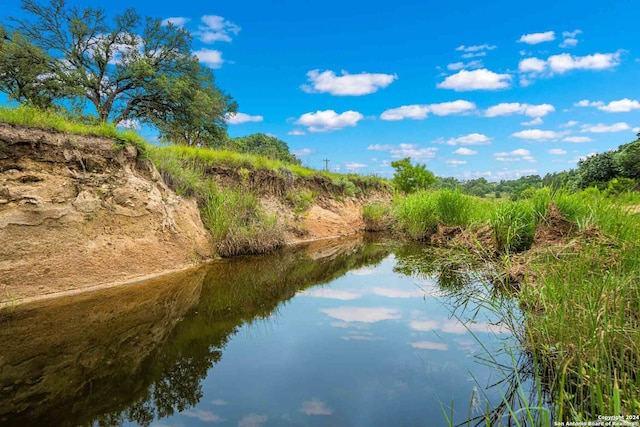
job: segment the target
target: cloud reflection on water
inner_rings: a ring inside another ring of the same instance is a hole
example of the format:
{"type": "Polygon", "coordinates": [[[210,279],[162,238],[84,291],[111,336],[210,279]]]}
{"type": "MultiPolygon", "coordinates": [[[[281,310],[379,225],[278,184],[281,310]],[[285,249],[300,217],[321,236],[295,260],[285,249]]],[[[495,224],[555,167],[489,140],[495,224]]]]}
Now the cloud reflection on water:
{"type": "Polygon", "coordinates": [[[340,307],[336,308],[330,308],[322,309],[319,311],[333,318],[346,322],[352,322],[373,323],[386,320],[396,320],[401,318],[400,310],[392,308],[374,307],[340,307]]]}

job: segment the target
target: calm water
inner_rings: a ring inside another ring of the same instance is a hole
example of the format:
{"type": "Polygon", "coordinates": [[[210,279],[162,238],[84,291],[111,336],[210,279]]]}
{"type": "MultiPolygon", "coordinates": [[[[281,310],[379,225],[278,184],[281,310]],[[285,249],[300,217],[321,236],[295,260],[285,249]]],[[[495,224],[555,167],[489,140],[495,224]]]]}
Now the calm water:
{"type": "Polygon", "coordinates": [[[446,426],[443,408],[450,414],[451,402],[455,401],[455,422],[467,420],[473,392],[475,407],[497,406],[506,387],[486,387],[503,379],[495,362],[511,365],[511,356],[499,353],[511,336],[495,315],[481,307],[471,296],[485,293],[472,274],[461,267],[431,258],[427,247],[401,247],[358,239],[349,241],[321,242],[303,249],[264,256],[235,259],[169,277],[94,294],[4,311],[0,316],[0,425],[132,425],[173,426],[217,425],[224,426],[446,426]]]}

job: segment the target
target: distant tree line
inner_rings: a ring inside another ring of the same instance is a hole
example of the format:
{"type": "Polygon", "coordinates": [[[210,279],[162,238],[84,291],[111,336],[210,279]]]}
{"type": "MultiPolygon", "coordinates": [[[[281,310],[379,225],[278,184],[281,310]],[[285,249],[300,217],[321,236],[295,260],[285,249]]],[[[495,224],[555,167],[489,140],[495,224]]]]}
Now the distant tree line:
{"type": "Polygon", "coordinates": [[[170,24],[164,25],[161,20],[140,16],[132,7],[109,20],[104,9],[90,7],[80,8],[68,5],[66,0],[50,0],[48,4],[41,4],[34,0],[22,0],[22,9],[28,14],[26,19],[9,18],[9,24],[0,23],[0,90],[12,100],[41,109],[52,109],[85,122],[125,125],[139,122],[156,127],[162,139],[177,144],[205,147],[239,147],[250,152],[266,152],[270,155],[296,160],[289,152],[286,143],[259,134],[229,143],[226,120],[238,111],[238,103],[216,85],[213,72],[200,64],[192,49],[192,35],[184,28],[170,24]]]}
{"type": "Polygon", "coordinates": [[[616,194],[627,191],[640,191],[640,132],[636,140],[620,146],[616,149],[593,155],[579,161],[576,169],[546,174],[544,177],[537,175],[524,176],[517,179],[492,182],[483,177],[469,180],[462,180],[452,177],[437,178],[421,164],[412,165],[410,157],[392,163],[395,173],[393,179],[396,188],[406,193],[411,193],[421,189],[456,189],[473,196],[482,197],[490,196],[495,198],[508,197],[514,200],[529,197],[537,188],[548,187],[575,191],[589,187],[594,187],[616,194]]]}

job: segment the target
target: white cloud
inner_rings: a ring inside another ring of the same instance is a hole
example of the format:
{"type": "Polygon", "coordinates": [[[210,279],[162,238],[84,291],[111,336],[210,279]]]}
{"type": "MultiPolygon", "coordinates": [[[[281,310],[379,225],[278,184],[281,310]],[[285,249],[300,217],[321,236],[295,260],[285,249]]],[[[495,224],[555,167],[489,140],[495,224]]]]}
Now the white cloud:
{"type": "Polygon", "coordinates": [[[420,104],[408,105],[386,110],[380,116],[381,120],[394,121],[408,119],[412,119],[417,120],[424,119],[431,113],[440,116],[459,114],[474,111],[476,107],[474,103],[463,100],[458,100],[454,101],[434,104],[420,104]]]}
{"type": "Polygon", "coordinates": [[[600,123],[593,125],[588,124],[581,127],[581,132],[598,133],[604,133],[617,132],[632,129],[627,123],[619,122],[614,124],[608,125],[600,123]]]}
{"type": "Polygon", "coordinates": [[[439,140],[436,142],[443,143],[454,146],[459,145],[483,145],[490,144],[491,138],[483,134],[475,133],[470,134],[455,138],[451,138],[445,141],[443,140],[439,140]]]}
{"type": "Polygon", "coordinates": [[[602,54],[598,53],[591,55],[581,56],[574,56],[567,53],[551,56],[546,60],[551,71],[560,74],[574,69],[591,70],[602,70],[612,68],[620,64],[620,52],[615,53],[602,54]]]}
{"type": "Polygon", "coordinates": [[[551,149],[547,151],[549,152],[548,153],[552,155],[562,155],[567,154],[567,151],[566,151],[562,149],[551,149]]]}
{"type": "Polygon", "coordinates": [[[581,143],[590,142],[593,140],[589,137],[583,136],[570,136],[562,139],[562,141],[564,141],[574,143],[581,143]]]}
{"type": "Polygon", "coordinates": [[[225,420],[217,415],[209,411],[195,410],[188,410],[181,412],[181,414],[188,417],[198,419],[203,422],[221,422],[225,420]]]}
{"type": "Polygon", "coordinates": [[[466,53],[461,55],[461,58],[466,59],[468,59],[476,57],[482,57],[486,56],[487,52],[486,51],[483,51],[479,52],[472,52],[466,53]]]}
{"type": "Polygon", "coordinates": [[[467,68],[479,68],[483,67],[483,62],[480,60],[474,60],[467,63],[461,62],[451,63],[447,65],[447,69],[455,71],[467,68]]]}
{"type": "Polygon", "coordinates": [[[310,401],[305,401],[299,411],[307,415],[331,415],[334,411],[328,408],[325,403],[317,399],[314,399],[310,401]]]}
{"type": "Polygon", "coordinates": [[[233,125],[245,123],[250,122],[261,122],[264,120],[263,116],[259,115],[252,116],[247,114],[238,112],[239,113],[231,114],[227,115],[226,122],[233,125]]]}
{"type": "Polygon", "coordinates": [[[265,415],[252,414],[247,415],[238,421],[237,427],[260,427],[267,421],[268,417],[265,415]]]}
{"type": "Polygon", "coordinates": [[[501,152],[493,153],[497,161],[501,161],[505,162],[526,160],[525,161],[535,162],[535,158],[531,154],[529,150],[524,149],[520,148],[509,152],[501,152]]]}
{"type": "Polygon", "coordinates": [[[342,129],[346,127],[353,127],[357,125],[358,121],[362,120],[364,116],[358,112],[349,110],[343,113],[339,114],[332,110],[327,110],[323,111],[317,111],[314,113],[305,113],[298,119],[294,123],[299,125],[306,126],[309,132],[329,132],[342,129]]]}
{"type": "Polygon", "coordinates": [[[600,106],[604,105],[604,103],[600,101],[598,101],[581,100],[573,105],[576,107],[600,107],[600,106]]]}
{"type": "Polygon", "coordinates": [[[223,60],[221,52],[217,50],[209,49],[204,48],[193,52],[200,62],[205,65],[211,68],[220,68],[225,61],[223,60]]]}
{"type": "Polygon", "coordinates": [[[466,160],[448,159],[444,162],[448,165],[454,167],[467,164],[467,162],[466,160]]]}
{"type": "Polygon", "coordinates": [[[539,73],[543,72],[546,68],[546,61],[534,57],[530,57],[532,58],[527,58],[520,60],[518,68],[520,72],[534,72],[539,73]]]}
{"type": "Polygon", "coordinates": [[[409,298],[421,298],[425,296],[425,292],[417,288],[409,290],[404,289],[386,288],[376,287],[372,289],[372,293],[376,295],[388,298],[408,299],[409,298]]]}
{"type": "Polygon", "coordinates": [[[399,310],[390,308],[370,307],[340,307],[336,308],[330,308],[322,309],[319,311],[333,318],[346,322],[352,322],[373,323],[386,320],[391,320],[400,319],[401,315],[399,310]]]}
{"type": "Polygon", "coordinates": [[[336,76],[333,71],[327,71],[321,72],[317,68],[306,73],[310,85],[302,85],[301,88],[308,93],[327,93],[338,96],[356,96],[365,95],[377,92],[380,88],[385,88],[398,78],[397,75],[385,74],[362,73],[358,74],[350,74],[345,71],[341,71],[342,76],[336,76]]]}
{"type": "Polygon", "coordinates": [[[550,104],[542,104],[536,105],[516,103],[501,103],[487,109],[484,114],[487,117],[505,116],[515,114],[522,114],[534,118],[538,118],[546,116],[549,113],[555,111],[555,107],[550,104]]]}
{"type": "Polygon", "coordinates": [[[529,129],[527,130],[520,131],[512,134],[511,137],[514,137],[522,139],[539,140],[548,140],[557,139],[561,138],[564,134],[559,132],[552,131],[548,131],[536,129],[529,129]]]}
{"type": "Polygon", "coordinates": [[[526,126],[535,126],[539,125],[543,123],[543,120],[539,117],[537,117],[529,121],[521,122],[521,125],[526,126]]]}
{"type": "Polygon", "coordinates": [[[137,131],[141,130],[141,125],[139,120],[133,119],[127,119],[120,121],[117,126],[122,128],[135,130],[137,131]]]}
{"type": "Polygon", "coordinates": [[[393,121],[402,120],[406,118],[418,120],[426,118],[429,112],[429,105],[421,105],[415,104],[413,105],[408,105],[386,110],[382,113],[380,117],[382,120],[393,121]]]}
{"type": "Polygon", "coordinates": [[[611,113],[620,112],[629,112],[633,110],[640,109],[640,102],[626,98],[616,101],[612,101],[605,106],[600,106],[599,109],[603,111],[611,113]]]}
{"type": "Polygon", "coordinates": [[[221,399],[215,399],[211,401],[211,405],[212,404],[216,406],[226,406],[228,403],[225,401],[221,399]]]}
{"type": "Polygon", "coordinates": [[[478,153],[477,151],[462,147],[459,148],[453,152],[453,154],[464,155],[475,155],[478,153]]]}
{"type": "Polygon", "coordinates": [[[199,30],[195,33],[203,43],[212,43],[218,41],[231,42],[233,36],[237,35],[240,31],[240,27],[233,23],[224,19],[223,17],[214,15],[204,15],[201,19],[204,25],[199,25],[199,30]]]}
{"type": "Polygon", "coordinates": [[[555,31],[547,31],[547,32],[527,34],[521,36],[521,37],[517,42],[529,44],[533,45],[538,44],[544,42],[553,41],[555,38],[555,31]]]}
{"type": "Polygon", "coordinates": [[[382,144],[374,144],[367,147],[368,150],[379,151],[390,151],[392,158],[399,158],[410,157],[416,159],[430,159],[435,157],[438,148],[433,147],[421,148],[416,144],[408,144],[405,143],[396,145],[382,144]]]}
{"type": "Polygon", "coordinates": [[[455,74],[447,77],[443,82],[437,84],[437,88],[451,89],[458,91],[487,90],[493,90],[510,88],[512,76],[508,74],[498,74],[484,68],[471,71],[462,70],[455,74]]]}
{"type": "Polygon", "coordinates": [[[309,155],[317,153],[316,152],[316,150],[308,148],[302,148],[304,149],[297,150],[293,150],[292,153],[293,154],[296,156],[300,157],[309,155]]]}
{"type": "Polygon", "coordinates": [[[344,164],[344,167],[347,171],[352,172],[356,172],[360,169],[365,168],[368,166],[365,164],[353,162],[349,162],[344,164]]]}
{"type": "Polygon", "coordinates": [[[567,128],[575,126],[580,123],[577,121],[571,120],[563,124],[559,125],[559,127],[563,128],[567,128]]]}
{"type": "Polygon", "coordinates": [[[487,50],[492,50],[496,48],[496,46],[485,43],[486,44],[468,46],[462,45],[456,48],[456,51],[471,52],[477,52],[487,50]]]}
{"type": "Polygon", "coordinates": [[[299,129],[295,129],[289,132],[288,131],[288,135],[297,136],[301,136],[306,134],[307,133],[299,129]]]}
{"type": "Polygon", "coordinates": [[[327,288],[313,288],[315,289],[310,289],[297,293],[298,296],[319,298],[341,300],[351,300],[360,298],[362,295],[361,293],[343,290],[327,288]]]}
{"type": "Polygon", "coordinates": [[[448,344],[444,343],[428,341],[422,341],[418,342],[413,342],[409,343],[412,347],[417,349],[434,350],[447,351],[449,347],[448,348],[448,344]]]}
{"type": "Polygon", "coordinates": [[[640,127],[636,127],[632,129],[633,132],[638,133],[640,132],[640,127]]]}
{"type": "Polygon", "coordinates": [[[170,17],[163,20],[162,19],[161,25],[166,27],[169,23],[177,27],[181,27],[185,25],[187,23],[191,21],[191,19],[190,18],[182,17],[170,17]]]}
{"type": "Polygon", "coordinates": [[[580,41],[575,37],[583,32],[580,30],[575,30],[571,32],[565,31],[562,34],[564,40],[563,41],[559,46],[563,48],[571,47],[575,47],[578,43],[580,41]]]}

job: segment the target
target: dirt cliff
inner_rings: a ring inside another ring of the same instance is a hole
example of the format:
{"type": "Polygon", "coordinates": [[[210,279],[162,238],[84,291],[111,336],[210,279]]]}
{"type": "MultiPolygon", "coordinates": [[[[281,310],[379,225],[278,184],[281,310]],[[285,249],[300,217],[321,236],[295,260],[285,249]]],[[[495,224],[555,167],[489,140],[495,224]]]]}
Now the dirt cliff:
{"type": "Polygon", "coordinates": [[[202,223],[196,202],[179,197],[166,186],[150,161],[139,161],[134,146],[116,147],[113,140],[90,136],[72,135],[0,124],[0,301],[12,301],[27,297],[127,280],[189,265],[200,259],[211,255],[210,238],[202,223]]]}
{"type": "MultiPolygon", "coordinates": [[[[136,148],[130,145],[120,145],[114,140],[92,136],[73,135],[0,123],[0,306],[49,296],[110,286],[189,266],[216,255],[210,234],[203,224],[196,200],[176,195],[149,160],[141,160],[136,148]]],[[[334,197],[328,180],[320,177],[288,182],[284,181],[273,172],[257,170],[250,172],[246,190],[256,192],[264,210],[277,216],[283,227],[285,245],[364,232],[362,208],[365,203],[390,199],[390,194],[381,192],[359,197],[334,197]],[[318,195],[302,212],[286,200],[286,191],[299,188],[318,195]]],[[[238,185],[240,178],[235,170],[223,167],[208,171],[221,186],[238,185]]]]}

